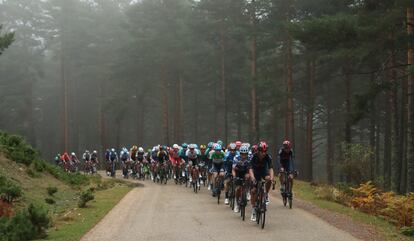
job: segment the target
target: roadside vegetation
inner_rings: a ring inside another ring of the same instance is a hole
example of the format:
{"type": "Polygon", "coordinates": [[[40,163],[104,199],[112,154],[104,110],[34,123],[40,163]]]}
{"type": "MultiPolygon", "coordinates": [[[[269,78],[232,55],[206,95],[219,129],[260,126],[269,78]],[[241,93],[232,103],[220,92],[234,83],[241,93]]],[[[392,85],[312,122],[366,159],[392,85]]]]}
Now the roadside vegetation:
{"type": "Polygon", "coordinates": [[[74,240],[78,239],[99,221],[107,212],[113,208],[132,187],[122,181],[116,180],[105,180],[98,176],[90,176],[65,172],[59,168],[40,159],[39,153],[26,143],[23,138],[5,133],[0,131],[0,241],[47,239],[48,240],[74,240]]]}

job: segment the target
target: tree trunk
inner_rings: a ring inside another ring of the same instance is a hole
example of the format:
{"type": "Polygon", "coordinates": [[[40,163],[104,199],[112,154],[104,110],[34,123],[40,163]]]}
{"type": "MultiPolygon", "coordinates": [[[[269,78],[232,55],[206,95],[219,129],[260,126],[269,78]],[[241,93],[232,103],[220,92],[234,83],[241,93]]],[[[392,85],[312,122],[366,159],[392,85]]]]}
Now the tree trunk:
{"type": "Polygon", "coordinates": [[[221,23],[220,32],[220,37],[221,57],[221,87],[222,105],[224,109],[224,114],[223,112],[224,118],[224,143],[228,143],[228,125],[227,96],[226,84],[225,59],[225,50],[226,52],[225,43],[225,38],[223,22],[221,23]]]}
{"type": "MultiPolygon", "coordinates": [[[[396,65],[395,54],[394,52],[391,52],[391,59],[389,62],[390,71],[389,69],[389,78],[391,89],[389,92],[389,96],[391,121],[391,140],[392,144],[391,165],[391,189],[395,192],[400,192],[401,168],[401,154],[402,152],[398,145],[400,144],[399,122],[398,105],[397,77],[396,69],[391,67],[396,65]]],[[[390,39],[393,39],[392,35],[390,39]]]]}
{"type": "Polygon", "coordinates": [[[307,122],[306,134],[307,132],[306,139],[306,163],[304,171],[305,171],[304,176],[305,180],[312,181],[313,175],[313,118],[314,114],[315,94],[315,61],[311,60],[308,64],[308,75],[309,80],[308,93],[308,104],[307,119],[306,124],[307,122]]]}
{"type": "Polygon", "coordinates": [[[391,149],[392,141],[391,142],[392,135],[391,131],[392,111],[392,106],[390,100],[390,91],[387,92],[386,105],[385,104],[386,108],[384,131],[384,151],[383,166],[384,188],[386,189],[390,189],[391,184],[390,175],[391,168],[392,148],[391,149]]]}
{"type": "Polygon", "coordinates": [[[345,137],[345,142],[349,144],[352,140],[351,125],[351,80],[348,66],[349,62],[348,60],[346,63],[347,66],[344,67],[345,83],[346,96],[345,103],[346,110],[345,137]]]}
{"type": "Polygon", "coordinates": [[[400,120],[401,132],[401,137],[399,140],[399,157],[402,162],[401,166],[401,170],[400,189],[401,193],[405,193],[407,190],[407,136],[408,138],[407,128],[408,114],[407,116],[408,110],[407,108],[408,104],[408,97],[407,95],[408,83],[407,79],[406,79],[402,81],[401,90],[402,95],[400,111],[401,115],[400,120]]]}
{"type": "Polygon", "coordinates": [[[294,120],[293,99],[293,72],[292,51],[292,40],[290,36],[289,35],[287,42],[287,75],[287,111],[286,116],[287,114],[286,121],[285,138],[291,140],[293,144],[294,145],[295,145],[294,140],[295,140],[294,131],[294,120]]]}
{"type": "MultiPolygon", "coordinates": [[[[408,96],[409,100],[408,105],[409,117],[408,121],[410,129],[409,132],[410,138],[408,151],[407,174],[407,192],[414,192],[414,99],[413,90],[414,80],[414,76],[412,72],[414,61],[414,48],[411,43],[408,47],[408,70],[409,74],[408,81],[408,96]]],[[[407,33],[411,39],[413,37],[414,17],[414,9],[411,7],[407,9],[407,33]]]]}
{"type": "Polygon", "coordinates": [[[170,144],[169,139],[169,116],[168,97],[168,93],[167,84],[168,84],[166,76],[166,68],[164,64],[161,69],[162,89],[162,95],[163,95],[161,99],[162,103],[163,117],[162,116],[163,122],[163,144],[170,144]]]}
{"type": "Polygon", "coordinates": [[[327,176],[328,183],[331,184],[333,183],[333,172],[334,164],[333,166],[334,156],[334,144],[335,142],[333,133],[332,128],[333,130],[332,119],[332,109],[331,82],[326,85],[328,86],[327,91],[327,106],[326,104],[327,110],[327,158],[326,162],[327,176]]]}
{"type": "MultiPolygon", "coordinates": [[[[377,123],[376,118],[377,120],[376,107],[375,101],[374,99],[371,103],[370,110],[369,135],[369,142],[371,150],[375,150],[376,146],[376,127],[377,123]]],[[[372,180],[375,178],[375,155],[371,155],[370,166],[370,175],[369,179],[372,180]]],[[[375,74],[371,74],[371,87],[375,86],[375,74]]]]}
{"type": "Polygon", "coordinates": [[[251,11],[251,15],[252,33],[253,31],[251,42],[251,75],[252,79],[251,94],[251,136],[251,140],[255,143],[259,142],[259,136],[258,138],[259,128],[259,124],[258,119],[259,113],[257,101],[257,94],[256,90],[257,86],[256,84],[257,78],[257,55],[256,51],[257,51],[256,27],[256,20],[254,4],[254,0],[251,3],[253,7],[253,11],[251,11]]]}

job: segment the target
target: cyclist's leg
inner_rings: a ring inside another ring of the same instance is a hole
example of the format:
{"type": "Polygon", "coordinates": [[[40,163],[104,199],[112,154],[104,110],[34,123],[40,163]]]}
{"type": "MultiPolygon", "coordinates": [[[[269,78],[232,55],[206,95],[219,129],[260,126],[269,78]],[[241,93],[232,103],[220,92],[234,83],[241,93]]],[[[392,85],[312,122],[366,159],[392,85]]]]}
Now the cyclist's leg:
{"type": "Polygon", "coordinates": [[[281,188],[281,192],[285,191],[284,190],[284,186],[285,174],[283,171],[278,172],[280,173],[279,177],[281,188]]]}
{"type": "Polygon", "coordinates": [[[266,183],[265,184],[265,189],[266,193],[269,193],[271,186],[270,174],[269,176],[268,174],[265,178],[266,183]]]}

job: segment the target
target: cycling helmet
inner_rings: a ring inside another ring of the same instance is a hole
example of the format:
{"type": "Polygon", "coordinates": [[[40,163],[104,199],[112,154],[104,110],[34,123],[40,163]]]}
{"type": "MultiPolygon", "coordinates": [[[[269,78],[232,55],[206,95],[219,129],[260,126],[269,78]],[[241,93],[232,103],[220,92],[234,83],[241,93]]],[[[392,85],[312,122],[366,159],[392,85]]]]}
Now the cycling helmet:
{"type": "MultiPolygon", "coordinates": [[[[71,154],[72,156],[76,156],[76,155],[73,151],[71,154]]],[[[60,155],[59,153],[58,155],[60,155]]]]}
{"type": "Polygon", "coordinates": [[[236,150],[237,146],[236,143],[230,143],[229,148],[229,150],[236,150]]]}
{"type": "Polygon", "coordinates": [[[193,144],[191,144],[187,147],[190,149],[195,149],[195,145],[193,144]]]}
{"type": "Polygon", "coordinates": [[[246,146],[241,146],[240,151],[241,154],[248,154],[249,152],[249,148],[246,146]]]}
{"type": "Polygon", "coordinates": [[[187,143],[183,143],[182,146],[182,148],[186,149],[188,146],[188,144],[187,143]]]}
{"type": "Polygon", "coordinates": [[[115,149],[113,148],[110,150],[113,152],[115,152],[115,149]]]}
{"type": "Polygon", "coordinates": [[[167,146],[165,145],[163,145],[162,148],[163,150],[167,150],[167,146]]]}
{"type": "Polygon", "coordinates": [[[97,154],[97,151],[95,150],[92,152],[95,154],[97,154]]]}
{"type": "Polygon", "coordinates": [[[237,148],[240,149],[241,145],[242,147],[242,142],[240,141],[236,141],[235,143],[237,148]]]}
{"type": "Polygon", "coordinates": [[[214,143],[215,142],[209,142],[207,146],[207,147],[211,149],[213,147],[214,143]]]}
{"type": "Polygon", "coordinates": [[[290,149],[291,147],[291,142],[289,140],[285,140],[283,143],[283,146],[286,148],[290,149]]]}
{"type": "Polygon", "coordinates": [[[258,151],[258,146],[257,145],[253,145],[252,148],[252,152],[255,153],[258,151]]]}
{"type": "Polygon", "coordinates": [[[200,149],[203,150],[207,149],[206,148],[206,146],[202,144],[201,146],[200,144],[200,149]]]}
{"type": "Polygon", "coordinates": [[[173,149],[179,149],[179,148],[178,144],[174,144],[173,147],[173,149]]]}
{"type": "Polygon", "coordinates": [[[223,145],[223,141],[219,140],[218,139],[217,144],[219,144],[221,147],[223,145]]]}
{"type": "Polygon", "coordinates": [[[249,149],[251,145],[249,144],[251,143],[242,143],[241,147],[242,146],[247,146],[248,150],[249,149]]]}
{"type": "Polygon", "coordinates": [[[143,151],[144,153],[144,149],[141,147],[139,147],[138,150],[138,152],[142,153],[143,151]]]}
{"type": "Polygon", "coordinates": [[[259,143],[258,149],[259,147],[259,151],[260,150],[264,152],[266,152],[268,147],[266,142],[262,141],[259,143]]]}
{"type": "Polygon", "coordinates": [[[215,151],[222,151],[222,146],[220,144],[216,144],[214,148],[215,151]]]}
{"type": "Polygon", "coordinates": [[[89,153],[89,150],[86,150],[85,153],[89,153]]]}

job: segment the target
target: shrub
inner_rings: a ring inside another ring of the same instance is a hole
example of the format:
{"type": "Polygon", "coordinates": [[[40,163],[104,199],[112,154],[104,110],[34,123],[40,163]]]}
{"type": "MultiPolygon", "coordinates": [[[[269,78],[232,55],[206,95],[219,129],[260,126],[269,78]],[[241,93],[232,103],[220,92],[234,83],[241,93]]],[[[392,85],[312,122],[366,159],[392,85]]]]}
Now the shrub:
{"type": "Polygon", "coordinates": [[[75,186],[80,186],[89,184],[90,180],[86,175],[83,175],[79,173],[69,173],[64,171],[60,168],[54,165],[48,164],[46,164],[45,169],[46,171],[56,178],[70,185],[75,186]]]}
{"type": "Polygon", "coordinates": [[[414,228],[405,226],[400,229],[401,234],[412,237],[414,236],[414,228]]]}
{"type": "Polygon", "coordinates": [[[29,177],[34,178],[39,178],[40,176],[40,174],[36,172],[31,168],[28,168],[26,171],[26,173],[29,177]]]}
{"type": "Polygon", "coordinates": [[[56,201],[54,199],[50,198],[45,198],[45,202],[48,204],[52,205],[56,203],[56,201]]]}
{"type": "Polygon", "coordinates": [[[43,172],[46,168],[46,163],[43,161],[39,160],[35,160],[34,162],[33,160],[33,165],[34,169],[38,172],[43,172]]]}
{"type": "Polygon", "coordinates": [[[22,196],[22,189],[14,183],[8,182],[8,184],[2,187],[1,186],[0,192],[3,199],[9,203],[11,203],[16,199],[22,196]]]}
{"type": "Polygon", "coordinates": [[[0,145],[5,152],[7,158],[19,163],[22,163],[28,166],[35,160],[39,160],[39,153],[28,144],[26,142],[22,137],[15,135],[10,135],[4,132],[0,132],[0,145]]]}
{"type": "Polygon", "coordinates": [[[53,196],[56,192],[57,194],[58,188],[57,187],[49,187],[48,186],[47,191],[50,196],[53,196]]]}
{"type": "Polygon", "coordinates": [[[371,174],[370,171],[371,166],[370,165],[372,156],[374,155],[371,149],[359,144],[342,144],[342,157],[341,155],[342,162],[340,167],[345,176],[347,183],[359,184],[367,181],[371,174]]]}
{"type": "Polygon", "coordinates": [[[50,218],[48,216],[48,211],[41,206],[30,204],[29,207],[21,211],[11,218],[2,218],[0,221],[0,233],[3,237],[7,237],[8,241],[32,240],[36,239],[43,238],[46,236],[46,230],[49,226],[50,222],[50,218]]]}
{"type": "Polygon", "coordinates": [[[78,207],[83,208],[85,208],[87,203],[88,202],[94,199],[94,196],[91,190],[87,190],[87,191],[82,192],[80,196],[80,199],[78,203],[78,207]]]}

